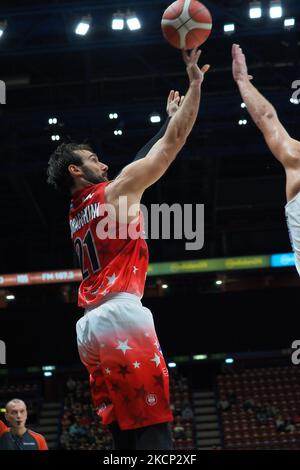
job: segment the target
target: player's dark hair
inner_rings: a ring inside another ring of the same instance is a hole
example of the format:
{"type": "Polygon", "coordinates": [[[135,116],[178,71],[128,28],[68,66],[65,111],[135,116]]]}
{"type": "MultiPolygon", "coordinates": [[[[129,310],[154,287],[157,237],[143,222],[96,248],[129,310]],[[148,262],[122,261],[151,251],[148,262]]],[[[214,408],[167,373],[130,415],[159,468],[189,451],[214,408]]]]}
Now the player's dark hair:
{"type": "Polygon", "coordinates": [[[86,150],[93,151],[89,144],[78,144],[74,142],[70,142],[68,143],[63,143],[56,148],[55,152],[51,156],[48,162],[47,176],[47,180],[48,184],[53,185],[56,189],[61,191],[65,193],[69,193],[74,184],[74,181],[68,169],[70,164],[74,164],[80,166],[83,164],[81,157],[75,151],[82,150],[86,150]]]}

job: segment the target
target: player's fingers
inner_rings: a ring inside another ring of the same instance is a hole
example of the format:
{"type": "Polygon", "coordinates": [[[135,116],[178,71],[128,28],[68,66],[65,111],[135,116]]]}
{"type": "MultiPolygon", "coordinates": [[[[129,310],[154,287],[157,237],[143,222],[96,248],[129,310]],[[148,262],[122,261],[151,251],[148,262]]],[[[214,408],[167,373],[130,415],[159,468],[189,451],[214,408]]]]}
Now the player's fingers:
{"type": "Polygon", "coordinates": [[[181,106],[184,100],[185,96],[186,95],[182,95],[180,99],[179,106],[181,106]]]}
{"type": "Polygon", "coordinates": [[[199,49],[196,54],[196,62],[197,64],[202,53],[202,51],[203,50],[199,49]]]}
{"type": "Polygon", "coordinates": [[[193,59],[195,60],[199,57],[200,57],[202,51],[201,50],[201,49],[196,48],[192,50],[193,59]]]}
{"type": "Polygon", "coordinates": [[[233,44],[232,47],[232,55],[234,59],[236,57],[237,49],[238,46],[235,44],[233,44]]]}
{"type": "Polygon", "coordinates": [[[189,57],[187,51],[183,49],[182,52],[183,59],[186,64],[188,64],[189,60],[189,57]]]}
{"type": "Polygon", "coordinates": [[[168,102],[172,101],[174,97],[174,90],[171,90],[168,97],[168,102]]]}
{"type": "Polygon", "coordinates": [[[248,75],[249,80],[253,80],[255,78],[251,75],[248,75]]]}
{"type": "Polygon", "coordinates": [[[201,70],[201,71],[204,75],[210,68],[210,65],[208,64],[207,64],[203,66],[201,70]]]}

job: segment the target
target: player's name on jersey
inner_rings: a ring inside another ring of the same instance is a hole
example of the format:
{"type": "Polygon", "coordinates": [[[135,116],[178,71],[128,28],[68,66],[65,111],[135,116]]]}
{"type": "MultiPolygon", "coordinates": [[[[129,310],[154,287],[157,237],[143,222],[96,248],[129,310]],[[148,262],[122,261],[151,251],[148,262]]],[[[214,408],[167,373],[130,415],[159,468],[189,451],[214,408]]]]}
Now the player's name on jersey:
{"type": "Polygon", "coordinates": [[[99,217],[105,213],[101,213],[101,204],[99,203],[93,203],[95,204],[90,204],[77,214],[74,218],[70,219],[70,225],[71,233],[72,235],[80,229],[91,221],[99,217]]]}

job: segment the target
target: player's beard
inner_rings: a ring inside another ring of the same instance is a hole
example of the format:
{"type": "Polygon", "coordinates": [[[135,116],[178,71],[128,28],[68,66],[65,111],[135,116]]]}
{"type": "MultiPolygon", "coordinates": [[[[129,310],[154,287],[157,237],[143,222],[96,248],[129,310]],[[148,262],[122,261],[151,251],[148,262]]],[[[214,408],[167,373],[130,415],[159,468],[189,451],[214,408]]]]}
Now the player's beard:
{"type": "Polygon", "coordinates": [[[87,168],[84,168],[82,165],[82,169],[84,173],[84,177],[87,181],[92,183],[95,184],[101,183],[109,180],[108,179],[106,175],[106,174],[103,176],[96,174],[87,168]]]}

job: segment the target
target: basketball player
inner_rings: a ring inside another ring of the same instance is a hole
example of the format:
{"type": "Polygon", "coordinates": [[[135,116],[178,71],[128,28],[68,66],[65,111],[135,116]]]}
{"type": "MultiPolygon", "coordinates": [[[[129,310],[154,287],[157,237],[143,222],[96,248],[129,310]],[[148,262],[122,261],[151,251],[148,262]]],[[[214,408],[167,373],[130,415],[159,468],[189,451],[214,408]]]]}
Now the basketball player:
{"type": "Polygon", "coordinates": [[[175,113],[167,123],[165,133],[156,143],[152,142],[146,154],[138,154],[138,160],[125,167],[113,181],[107,179],[108,166],[98,160],[97,156],[90,147],[62,144],[50,158],[48,170],[48,182],[71,193],[70,224],[72,239],[80,262],[83,279],[79,289],[79,306],[85,308],[85,315],[77,322],[77,338],[80,357],[90,374],[90,382],[93,401],[104,426],[109,426],[113,436],[114,449],[172,449],[172,438],[169,424],[173,419],[169,401],[169,383],[168,372],[156,334],[152,313],[141,304],[148,265],[148,249],[143,236],[143,220],[139,205],[144,191],[162,177],[186,142],[197,118],[201,95],[201,85],[210,66],[206,65],[200,70],[198,63],[201,51],[193,50],[190,54],[183,52],[190,84],[187,94],[175,113]],[[123,209],[124,198],[127,206],[123,209]]]}
{"type": "Polygon", "coordinates": [[[21,399],[13,399],[7,403],[5,417],[11,428],[7,428],[4,423],[0,420],[0,450],[48,450],[46,442],[43,436],[26,428],[27,412],[26,404],[21,399]]]}
{"type": "Polygon", "coordinates": [[[233,44],[232,50],[233,64],[233,76],[239,88],[242,97],[253,120],[261,131],[269,148],[273,154],[281,163],[285,169],[286,177],[286,191],[287,203],[285,209],[291,244],[295,254],[295,262],[297,270],[300,276],[300,142],[292,138],[283,126],[279,119],[275,109],[259,92],[251,83],[252,78],[248,73],[245,55],[239,45],[233,44]]]}

